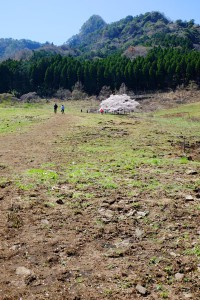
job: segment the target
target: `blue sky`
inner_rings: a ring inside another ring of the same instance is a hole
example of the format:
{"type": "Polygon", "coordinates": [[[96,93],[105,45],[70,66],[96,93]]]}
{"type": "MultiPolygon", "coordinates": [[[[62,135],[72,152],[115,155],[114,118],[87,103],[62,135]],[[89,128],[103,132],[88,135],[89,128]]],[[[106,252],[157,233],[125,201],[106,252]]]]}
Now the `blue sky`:
{"type": "Polygon", "coordinates": [[[79,33],[81,26],[94,14],[99,15],[103,18],[105,22],[110,23],[117,21],[129,15],[134,16],[148,12],[157,11],[164,13],[166,17],[173,21],[180,19],[188,21],[194,19],[196,23],[200,24],[200,0],[75,0],[77,1],[69,0],[4,0],[1,4],[0,33],[0,38],[27,39],[43,43],[47,41],[52,42],[56,45],[62,44],[75,34],[79,33]]]}

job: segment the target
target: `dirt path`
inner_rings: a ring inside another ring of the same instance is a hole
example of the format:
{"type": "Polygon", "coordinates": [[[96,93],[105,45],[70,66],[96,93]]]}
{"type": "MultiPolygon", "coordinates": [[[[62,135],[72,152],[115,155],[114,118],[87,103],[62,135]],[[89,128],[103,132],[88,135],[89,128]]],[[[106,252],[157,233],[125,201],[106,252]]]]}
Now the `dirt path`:
{"type": "MultiPolygon", "coordinates": [[[[53,147],[55,146],[54,142],[60,138],[65,132],[72,130],[73,125],[75,121],[73,117],[66,114],[59,116],[55,115],[39,124],[33,126],[27,131],[19,133],[9,134],[4,136],[0,136],[0,154],[1,164],[6,166],[9,170],[16,171],[15,172],[24,170],[29,167],[35,168],[43,163],[51,161],[51,157],[53,154],[53,147]]],[[[5,173],[5,169],[2,174],[3,176],[5,173]]]]}
{"type": "MultiPolygon", "coordinates": [[[[33,263],[35,267],[39,264],[43,271],[44,276],[49,276],[49,269],[41,266],[41,260],[52,260],[48,256],[49,250],[61,240],[63,239],[62,234],[48,233],[50,225],[49,224],[59,219],[61,213],[59,208],[55,211],[44,211],[44,200],[48,201],[45,187],[40,186],[39,190],[36,188],[34,192],[19,190],[12,179],[21,174],[26,170],[41,168],[42,164],[59,161],[61,155],[57,150],[57,144],[66,131],[70,132],[73,128],[76,118],[66,114],[61,116],[54,115],[41,123],[32,126],[27,130],[13,134],[8,134],[4,136],[0,136],[0,176],[1,180],[0,197],[1,210],[0,213],[0,260],[1,264],[0,285],[0,299],[47,299],[45,298],[56,299],[54,293],[50,296],[45,295],[45,290],[33,292],[27,287],[35,281],[32,269],[29,275],[29,271],[16,275],[18,266],[29,268],[30,262],[28,258],[29,253],[38,258],[34,258],[37,262],[33,263]],[[52,244],[49,249],[45,250],[47,244],[52,244]],[[24,282],[25,276],[30,283],[26,284],[24,282]],[[24,199],[31,199],[31,202],[25,202],[24,199]]],[[[38,279],[40,283],[35,284],[40,286],[44,284],[38,279]]],[[[56,223],[52,225],[56,228],[56,223]]],[[[74,234],[72,240],[76,238],[74,234]]]]}

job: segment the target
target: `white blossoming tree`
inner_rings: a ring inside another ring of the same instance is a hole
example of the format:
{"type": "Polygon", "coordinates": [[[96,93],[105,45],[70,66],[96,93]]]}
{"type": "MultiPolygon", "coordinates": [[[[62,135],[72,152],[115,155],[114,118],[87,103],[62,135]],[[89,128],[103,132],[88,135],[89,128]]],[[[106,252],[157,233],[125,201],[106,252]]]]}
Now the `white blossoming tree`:
{"type": "Polygon", "coordinates": [[[105,100],[104,100],[101,102],[99,111],[103,113],[103,112],[118,113],[129,113],[135,111],[136,107],[141,104],[136,101],[132,99],[127,94],[123,94],[121,95],[111,95],[110,97],[105,100]]]}

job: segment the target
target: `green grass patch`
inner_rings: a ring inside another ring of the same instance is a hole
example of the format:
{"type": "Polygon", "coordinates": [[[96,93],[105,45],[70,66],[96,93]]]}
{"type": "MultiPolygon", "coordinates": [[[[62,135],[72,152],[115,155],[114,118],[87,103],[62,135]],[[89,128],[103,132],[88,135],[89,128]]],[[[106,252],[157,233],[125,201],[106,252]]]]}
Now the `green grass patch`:
{"type": "Polygon", "coordinates": [[[196,245],[196,246],[190,249],[185,250],[184,254],[189,255],[194,255],[198,257],[200,257],[200,245],[196,245]]]}
{"type": "Polygon", "coordinates": [[[1,103],[0,106],[0,134],[4,133],[9,133],[23,130],[29,126],[36,123],[41,121],[49,117],[50,113],[49,111],[49,107],[45,104],[27,104],[29,103],[21,104],[15,104],[15,106],[10,105],[7,103],[1,103]]]}
{"type": "Polygon", "coordinates": [[[31,169],[27,171],[26,170],[26,174],[31,177],[35,179],[37,182],[42,183],[52,182],[53,183],[57,182],[58,178],[59,178],[58,174],[54,171],[50,170],[38,169],[31,169]]]}
{"type": "Polygon", "coordinates": [[[34,189],[35,185],[32,183],[24,183],[19,180],[17,181],[16,182],[16,186],[20,189],[26,191],[28,191],[34,189]]]}

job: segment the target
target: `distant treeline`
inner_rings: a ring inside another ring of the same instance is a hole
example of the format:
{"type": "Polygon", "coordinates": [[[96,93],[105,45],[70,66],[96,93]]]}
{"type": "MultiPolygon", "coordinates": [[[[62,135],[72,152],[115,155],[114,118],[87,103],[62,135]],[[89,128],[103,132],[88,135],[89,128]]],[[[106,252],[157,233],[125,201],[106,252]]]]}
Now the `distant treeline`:
{"type": "Polygon", "coordinates": [[[41,96],[51,96],[60,88],[67,89],[72,91],[76,82],[81,82],[87,95],[98,95],[103,86],[108,86],[113,90],[118,89],[123,82],[130,90],[137,91],[154,90],[170,88],[175,89],[179,84],[187,85],[190,81],[194,81],[200,86],[200,52],[193,50],[184,50],[176,48],[165,48],[158,47],[149,51],[146,57],[138,57],[132,60],[120,54],[116,54],[103,59],[89,60],[85,60],[68,56],[63,57],[60,55],[48,55],[41,52],[35,53],[31,60],[27,61],[17,61],[9,59],[0,64],[0,93],[11,92],[20,95],[31,91],[35,91],[41,96]]]}

